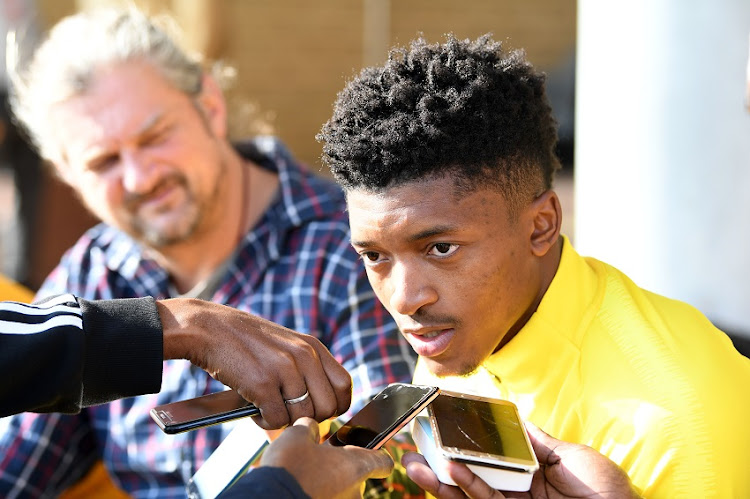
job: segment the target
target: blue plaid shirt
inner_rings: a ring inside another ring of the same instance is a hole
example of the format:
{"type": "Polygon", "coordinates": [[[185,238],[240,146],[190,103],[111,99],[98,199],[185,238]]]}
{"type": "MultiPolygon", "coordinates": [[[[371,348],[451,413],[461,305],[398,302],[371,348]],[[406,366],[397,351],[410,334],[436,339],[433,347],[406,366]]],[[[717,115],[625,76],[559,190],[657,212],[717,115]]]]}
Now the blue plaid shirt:
{"type": "MultiPolygon", "coordinates": [[[[256,226],[246,236],[213,295],[213,300],[261,316],[292,329],[316,336],[351,374],[353,382],[353,411],[392,381],[410,382],[415,356],[370,288],[362,263],[349,244],[349,230],[343,193],[331,182],[303,170],[279,142],[266,136],[237,147],[240,152],[260,165],[277,172],[280,180],[279,195],[256,226]]],[[[161,393],[121,400],[87,409],[75,416],[27,413],[0,420],[0,497],[52,497],[84,475],[98,459],[102,459],[116,483],[135,497],[185,497],[185,484],[234,426],[228,423],[176,435],[165,435],[148,416],[152,407],[221,390],[225,387],[188,361],[165,361],[161,393]]],[[[168,299],[170,289],[167,272],[145,256],[137,244],[123,233],[103,224],[90,229],[68,252],[44,284],[38,297],[69,292],[86,299],[101,299],[151,296],[168,299]]]]}

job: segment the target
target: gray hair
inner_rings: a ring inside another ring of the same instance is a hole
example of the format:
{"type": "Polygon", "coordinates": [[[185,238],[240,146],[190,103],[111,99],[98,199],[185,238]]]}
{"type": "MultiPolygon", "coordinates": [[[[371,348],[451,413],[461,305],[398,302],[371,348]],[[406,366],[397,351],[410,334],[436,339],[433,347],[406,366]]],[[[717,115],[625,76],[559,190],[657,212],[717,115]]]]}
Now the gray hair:
{"type": "Polygon", "coordinates": [[[166,19],[151,18],[134,8],[123,10],[98,10],[80,13],[63,19],[50,32],[46,40],[41,44],[24,70],[20,70],[18,60],[8,59],[12,84],[11,103],[14,114],[27,131],[43,157],[51,158],[52,154],[46,115],[51,106],[85,92],[91,84],[95,71],[101,67],[131,60],[142,60],[150,63],[177,88],[191,96],[199,95],[204,71],[200,55],[189,53],[178,45],[176,28],[166,19]]]}

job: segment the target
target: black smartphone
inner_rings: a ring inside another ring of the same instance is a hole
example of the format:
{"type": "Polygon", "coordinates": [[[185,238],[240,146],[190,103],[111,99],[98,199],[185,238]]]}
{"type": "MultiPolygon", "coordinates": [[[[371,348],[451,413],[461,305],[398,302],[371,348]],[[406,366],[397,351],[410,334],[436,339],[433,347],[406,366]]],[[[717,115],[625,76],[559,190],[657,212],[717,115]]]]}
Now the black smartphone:
{"type": "Polygon", "coordinates": [[[346,423],[327,439],[328,443],[335,446],[353,445],[370,449],[378,449],[435,399],[439,393],[439,388],[430,386],[424,386],[401,383],[394,383],[389,385],[378,394],[346,423]]]}
{"type": "Polygon", "coordinates": [[[242,397],[235,390],[228,390],[181,401],[155,406],[150,412],[151,417],[166,434],[175,434],[248,416],[259,415],[260,410],[242,397]]]}

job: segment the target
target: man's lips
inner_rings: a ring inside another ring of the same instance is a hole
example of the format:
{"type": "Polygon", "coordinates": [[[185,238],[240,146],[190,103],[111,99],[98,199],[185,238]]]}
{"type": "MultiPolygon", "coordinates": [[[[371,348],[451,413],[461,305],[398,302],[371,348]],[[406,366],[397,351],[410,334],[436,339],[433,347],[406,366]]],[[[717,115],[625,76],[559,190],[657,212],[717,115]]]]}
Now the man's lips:
{"type": "Polygon", "coordinates": [[[136,210],[143,209],[158,211],[165,208],[178,194],[178,189],[179,183],[172,181],[168,181],[160,184],[153,190],[149,193],[135,198],[131,201],[132,205],[136,210]]]}
{"type": "Polygon", "coordinates": [[[435,357],[445,352],[449,346],[455,333],[455,329],[450,327],[431,327],[427,328],[404,328],[402,331],[412,347],[419,356],[426,357],[435,357]]]}

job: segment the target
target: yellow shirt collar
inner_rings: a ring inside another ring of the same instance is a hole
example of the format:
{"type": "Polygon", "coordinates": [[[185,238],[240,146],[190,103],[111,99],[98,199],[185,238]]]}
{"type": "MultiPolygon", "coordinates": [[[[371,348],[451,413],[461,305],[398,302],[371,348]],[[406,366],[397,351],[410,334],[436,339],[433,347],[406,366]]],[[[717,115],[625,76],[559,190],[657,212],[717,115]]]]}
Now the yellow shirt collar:
{"type": "MultiPolygon", "coordinates": [[[[549,373],[545,366],[553,366],[565,355],[578,354],[581,335],[595,315],[603,290],[596,272],[573,248],[567,237],[563,236],[563,248],[559,267],[537,310],[514,338],[500,350],[492,355],[484,362],[484,366],[502,381],[511,383],[518,378],[517,373],[523,373],[523,385],[529,384],[538,388],[540,379],[549,377],[549,373]]],[[[529,388],[519,387],[519,391],[524,392],[529,388]]]]}

